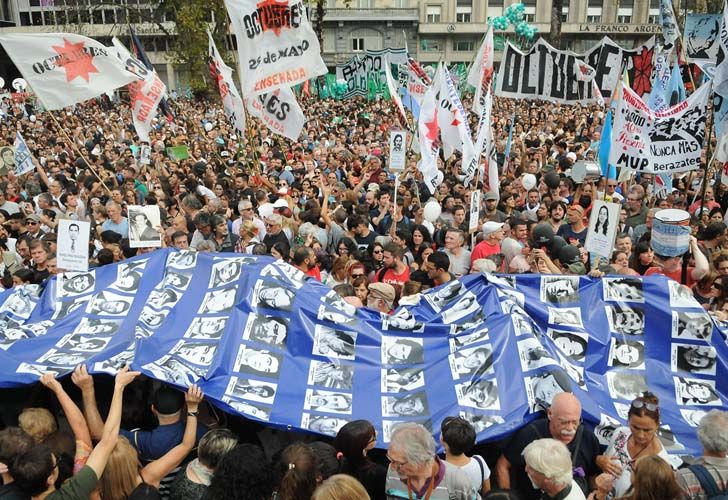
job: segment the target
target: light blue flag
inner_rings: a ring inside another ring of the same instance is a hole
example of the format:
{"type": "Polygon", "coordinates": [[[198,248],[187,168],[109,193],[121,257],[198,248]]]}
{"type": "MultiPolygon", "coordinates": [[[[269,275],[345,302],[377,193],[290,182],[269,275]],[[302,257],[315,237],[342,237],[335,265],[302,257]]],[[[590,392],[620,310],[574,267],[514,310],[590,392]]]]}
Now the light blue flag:
{"type": "Polygon", "coordinates": [[[669,106],[673,106],[685,100],[686,98],[686,93],[680,68],[678,64],[673,65],[673,66],[668,88],[668,94],[667,94],[669,106]]]}
{"type": "Polygon", "coordinates": [[[420,112],[420,106],[417,102],[411,95],[408,90],[406,85],[400,87],[400,91],[402,103],[406,108],[410,110],[415,120],[418,121],[420,112]]]}
{"type": "Polygon", "coordinates": [[[669,63],[670,51],[660,51],[656,56],[653,72],[654,78],[652,89],[647,102],[649,108],[654,111],[661,111],[669,107],[669,94],[668,89],[671,76],[669,63]]]}
{"type": "Polygon", "coordinates": [[[612,108],[610,108],[607,113],[602,130],[598,153],[598,155],[601,171],[601,175],[610,179],[612,178],[616,178],[616,167],[608,163],[612,140],[611,141],[612,130],[612,108]]]}

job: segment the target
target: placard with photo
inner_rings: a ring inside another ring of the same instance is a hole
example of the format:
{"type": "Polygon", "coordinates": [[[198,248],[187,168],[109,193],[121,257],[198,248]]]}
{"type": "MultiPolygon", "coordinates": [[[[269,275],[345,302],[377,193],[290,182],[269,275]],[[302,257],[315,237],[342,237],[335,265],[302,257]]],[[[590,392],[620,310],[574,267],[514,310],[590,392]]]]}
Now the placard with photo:
{"type": "Polygon", "coordinates": [[[89,243],[91,227],[89,222],[69,219],[58,219],[56,256],[58,269],[66,271],[74,271],[87,272],[89,268],[89,243]]]}
{"type": "Polygon", "coordinates": [[[459,280],[453,280],[442,286],[437,288],[437,290],[429,294],[424,295],[425,300],[430,304],[435,311],[439,312],[451,302],[457,298],[462,289],[462,285],[459,280]]]}
{"type": "Polygon", "coordinates": [[[619,218],[621,206],[617,203],[613,203],[595,199],[592,203],[591,211],[585,243],[585,249],[590,252],[608,258],[611,256],[614,248],[614,244],[619,226],[619,218]]]}
{"type": "Polygon", "coordinates": [[[693,409],[687,409],[681,408],[680,411],[682,418],[686,423],[692,427],[697,428],[700,424],[700,420],[709,412],[705,410],[693,409]]]}
{"type": "Polygon", "coordinates": [[[36,363],[50,366],[61,367],[74,367],[80,364],[83,364],[96,353],[90,352],[77,352],[71,353],[60,351],[57,349],[51,349],[36,359],[36,363]]]}
{"type": "Polygon", "coordinates": [[[167,260],[167,266],[180,269],[190,269],[195,267],[197,262],[197,252],[190,250],[184,250],[174,253],[170,254],[167,260]]]}
{"type": "Polygon", "coordinates": [[[671,368],[673,372],[677,371],[703,375],[716,375],[717,351],[713,346],[706,345],[684,344],[672,344],[671,351],[671,368]]]}
{"type": "Polygon", "coordinates": [[[161,219],[159,206],[155,204],[151,205],[129,205],[127,208],[128,213],[129,243],[130,248],[162,247],[162,233],[157,229],[161,228],[161,219]]]}
{"type": "Polygon", "coordinates": [[[352,390],[353,385],[354,367],[350,364],[341,363],[335,360],[331,361],[321,361],[313,360],[310,364],[307,382],[308,386],[321,386],[334,389],[352,390]]]}
{"type": "Polygon", "coordinates": [[[450,330],[449,334],[452,336],[458,335],[476,328],[478,328],[484,324],[486,319],[486,314],[482,309],[478,309],[469,317],[463,318],[457,323],[450,325],[450,330]]]}
{"type": "Polygon", "coordinates": [[[109,287],[124,292],[133,293],[137,291],[144,271],[146,267],[146,260],[118,265],[117,274],[117,278],[109,287]]]}
{"type": "Polygon", "coordinates": [[[358,319],[346,313],[335,309],[322,303],[318,308],[317,313],[317,320],[326,321],[339,325],[349,327],[355,327],[358,323],[358,319]]]}

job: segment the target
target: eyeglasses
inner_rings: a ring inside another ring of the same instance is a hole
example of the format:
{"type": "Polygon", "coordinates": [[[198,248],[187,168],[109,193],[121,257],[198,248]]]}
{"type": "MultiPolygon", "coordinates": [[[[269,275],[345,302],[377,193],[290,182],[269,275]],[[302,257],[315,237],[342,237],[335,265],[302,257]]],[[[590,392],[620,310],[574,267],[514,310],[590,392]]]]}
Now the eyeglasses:
{"type": "Polygon", "coordinates": [[[38,225],[38,222],[34,221],[27,221],[26,223],[29,225],[38,225]]]}
{"type": "Polygon", "coordinates": [[[408,461],[400,462],[402,461],[397,461],[393,459],[387,454],[386,456],[389,461],[391,464],[395,469],[403,467],[403,466],[408,464],[408,461]]]}
{"type": "Polygon", "coordinates": [[[375,254],[379,254],[383,253],[383,250],[375,250],[377,249],[373,250],[374,255],[375,254]]]}
{"type": "Polygon", "coordinates": [[[627,197],[628,201],[640,201],[643,199],[641,198],[633,198],[627,197]]]}
{"type": "Polygon", "coordinates": [[[635,409],[640,409],[645,408],[647,411],[654,412],[658,411],[659,407],[656,403],[650,403],[637,399],[632,402],[631,407],[635,409]]]}
{"type": "Polygon", "coordinates": [[[351,277],[353,279],[360,278],[364,276],[364,274],[360,274],[356,273],[358,274],[352,274],[351,277]]]}

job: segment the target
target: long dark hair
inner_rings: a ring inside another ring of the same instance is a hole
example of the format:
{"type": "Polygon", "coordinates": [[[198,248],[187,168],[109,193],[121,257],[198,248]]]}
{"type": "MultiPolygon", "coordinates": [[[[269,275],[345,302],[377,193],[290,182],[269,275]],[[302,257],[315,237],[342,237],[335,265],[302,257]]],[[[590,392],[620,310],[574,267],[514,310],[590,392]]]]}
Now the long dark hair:
{"type": "Polygon", "coordinates": [[[371,441],[376,436],[376,432],[372,424],[366,420],[354,420],[344,425],[338,432],[334,441],[334,446],[337,451],[341,465],[341,472],[351,475],[356,477],[363,470],[370,468],[375,464],[364,455],[363,451],[371,441]]]}

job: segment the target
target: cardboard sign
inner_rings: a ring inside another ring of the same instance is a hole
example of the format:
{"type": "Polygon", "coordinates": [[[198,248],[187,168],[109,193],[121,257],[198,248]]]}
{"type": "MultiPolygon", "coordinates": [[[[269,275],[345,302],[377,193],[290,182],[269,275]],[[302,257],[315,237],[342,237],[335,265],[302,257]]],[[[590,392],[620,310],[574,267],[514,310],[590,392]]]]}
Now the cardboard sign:
{"type": "Polygon", "coordinates": [[[88,271],[89,255],[90,222],[65,219],[60,219],[58,227],[57,252],[57,267],[65,271],[88,271]]]}

